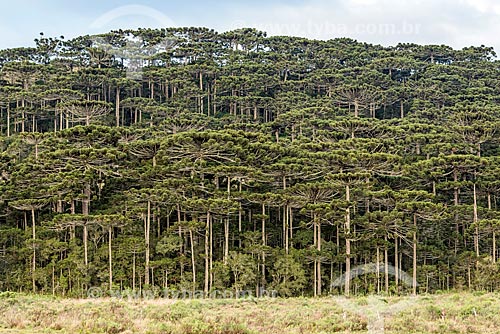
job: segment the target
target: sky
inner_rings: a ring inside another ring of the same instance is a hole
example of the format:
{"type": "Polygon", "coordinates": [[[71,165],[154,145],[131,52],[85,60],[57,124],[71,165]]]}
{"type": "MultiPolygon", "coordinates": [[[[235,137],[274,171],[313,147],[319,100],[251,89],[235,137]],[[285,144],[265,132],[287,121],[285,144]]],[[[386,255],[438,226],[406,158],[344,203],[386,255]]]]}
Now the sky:
{"type": "Polygon", "coordinates": [[[388,46],[403,42],[410,42],[422,44],[445,44],[457,48],[485,45],[494,47],[500,53],[500,0],[288,0],[215,1],[205,0],[185,0],[181,1],[159,0],[70,0],[0,0],[0,48],[26,47],[34,45],[33,40],[42,32],[47,36],[63,36],[67,39],[81,35],[102,33],[119,28],[194,26],[212,28],[220,32],[245,27],[252,27],[266,32],[270,35],[291,35],[325,40],[340,37],[350,37],[360,41],[388,46]]]}

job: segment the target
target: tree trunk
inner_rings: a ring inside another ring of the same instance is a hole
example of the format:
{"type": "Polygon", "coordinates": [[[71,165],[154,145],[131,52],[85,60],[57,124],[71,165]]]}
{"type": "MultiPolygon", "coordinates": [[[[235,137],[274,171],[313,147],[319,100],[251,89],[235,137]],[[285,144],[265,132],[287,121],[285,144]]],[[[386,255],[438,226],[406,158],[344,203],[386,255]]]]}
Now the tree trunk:
{"type": "Polygon", "coordinates": [[[209,242],[210,220],[210,211],[207,211],[206,223],[205,234],[205,270],[204,287],[204,291],[205,297],[207,297],[209,292],[209,242]]]}
{"type": "MultiPolygon", "coordinates": [[[[458,206],[459,205],[459,201],[458,188],[455,186],[453,191],[454,195],[454,206],[458,206]]],[[[455,213],[454,215],[455,227],[457,235],[459,235],[459,224],[457,214],[455,213]]],[[[456,185],[458,181],[458,176],[457,171],[455,168],[453,171],[453,176],[454,184],[456,185]]],[[[456,238],[455,241],[454,254],[456,255],[458,252],[458,238],[456,238]]]]}
{"type": "Polygon", "coordinates": [[[191,253],[191,262],[192,266],[193,284],[193,293],[195,292],[196,286],[196,265],[195,260],[194,245],[193,232],[194,231],[190,230],[190,235],[191,253]]]}
{"type": "Polygon", "coordinates": [[[415,213],[413,216],[414,233],[413,234],[413,278],[412,282],[413,288],[413,295],[417,295],[417,217],[415,213]]]}
{"type": "Polygon", "coordinates": [[[52,264],[52,277],[51,281],[52,289],[52,295],[55,296],[55,264],[52,264]]]}
{"type": "Polygon", "coordinates": [[[10,114],[10,106],[11,105],[7,104],[7,137],[10,137],[10,124],[11,122],[10,117],[11,119],[10,114]]]}
{"type": "Polygon", "coordinates": [[[203,114],[204,108],[203,91],[203,73],[201,70],[199,73],[199,78],[200,92],[201,94],[199,99],[200,113],[203,114]]]}
{"type": "Polygon", "coordinates": [[[230,221],[229,214],[228,216],[224,221],[224,255],[223,260],[224,264],[227,264],[227,260],[229,256],[229,225],[230,221]]]}
{"type": "Polygon", "coordinates": [[[116,123],[116,127],[119,127],[120,125],[120,88],[118,85],[116,88],[116,100],[115,113],[116,123]]]}
{"type": "Polygon", "coordinates": [[[26,117],[24,109],[25,105],[25,102],[24,97],[21,102],[22,111],[21,116],[22,120],[21,125],[21,133],[24,133],[25,131],[25,117],[26,117]]]}
{"type": "Polygon", "coordinates": [[[108,247],[109,267],[109,290],[111,291],[113,286],[113,282],[112,265],[112,226],[109,226],[108,229],[108,247]]]}
{"type": "Polygon", "coordinates": [[[381,293],[380,292],[380,249],[377,245],[376,252],[377,262],[376,269],[377,287],[377,294],[381,293]]]}
{"type": "MultiPolygon", "coordinates": [[[[321,296],[322,292],[322,288],[321,269],[321,259],[319,256],[317,263],[317,268],[316,272],[317,274],[317,292],[318,296],[321,296]]],[[[321,251],[321,225],[315,213],[315,218],[317,225],[317,245],[318,255],[321,251]]]]}
{"type": "MultiPolygon", "coordinates": [[[[70,240],[72,240],[76,238],[76,231],[75,224],[72,224],[70,227],[70,240]]],[[[70,212],[71,214],[75,214],[76,213],[75,202],[74,200],[71,200],[70,207],[70,212]]]]}
{"type": "MultiPolygon", "coordinates": [[[[316,256],[314,257],[313,266],[313,296],[317,298],[318,293],[317,286],[317,276],[318,278],[317,271],[317,262],[318,260],[316,256]]],[[[317,249],[317,227],[315,219],[314,214],[312,214],[313,218],[312,222],[313,228],[313,247],[317,249]]]]}
{"type": "MultiPolygon", "coordinates": [[[[288,256],[289,253],[288,230],[289,218],[289,214],[288,205],[285,204],[283,207],[283,240],[285,251],[288,256]]],[[[282,178],[283,190],[285,191],[287,187],[286,176],[283,176],[282,178]]]]}
{"type": "MultiPolygon", "coordinates": [[[[346,264],[345,273],[345,283],[344,292],[346,296],[350,296],[350,277],[351,273],[350,266],[350,256],[351,252],[350,235],[351,222],[350,213],[350,209],[349,203],[347,208],[346,207],[345,222],[345,227],[346,237],[345,241],[346,245],[346,251],[345,266],[346,264]]],[[[350,202],[350,189],[349,185],[346,185],[346,200],[348,203],[350,202]]]]}
{"type": "MultiPolygon", "coordinates": [[[[238,230],[239,248],[243,247],[242,246],[242,240],[241,236],[242,232],[242,215],[243,213],[242,204],[243,203],[239,202],[238,220],[238,230]]],[[[240,191],[241,193],[241,188],[240,191]]],[[[241,186],[241,183],[240,184],[241,186]]]]}
{"type": "Polygon", "coordinates": [[[284,240],[285,252],[288,256],[289,252],[289,228],[288,230],[289,222],[289,210],[288,205],[285,205],[283,214],[284,214],[283,234],[284,240]]]}
{"type": "MultiPolygon", "coordinates": [[[[262,223],[261,221],[262,227],[262,245],[265,246],[266,246],[266,242],[265,233],[266,229],[265,225],[266,221],[265,216],[266,212],[265,209],[265,205],[266,204],[262,203],[262,223]]],[[[265,265],[265,254],[263,250],[262,257],[262,287],[264,288],[266,284],[265,265]]]]}
{"type": "Polygon", "coordinates": [[[293,239],[293,210],[291,206],[289,208],[289,243],[291,248],[293,248],[293,239]]]}
{"type": "Polygon", "coordinates": [[[474,183],[473,186],[473,222],[475,227],[474,244],[477,258],[480,254],[479,251],[479,234],[478,217],[477,196],[476,187],[476,183],[474,183]]]}
{"type": "Polygon", "coordinates": [[[387,239],[387,235],[384,236],[385,244],[384,251],[385,269],[384,267],[385,273],[385,293],[388,294],[389,290],[389,266],[388,249],[387,245],[388,241],[387,239]]]}
{"type": "Polygon", "coordinates": [[[395,251],[394,256],[395,277],[395,283],[396,291],[399,291],[399,269],[400,271],[399,264],[399,243],[399,239],[397,235],[394,240],[395,251]]]}
{"type": "Polygon", "coordinates": [[[132,271],[133,269],[132,276],[132,281],[133,291],[135,291],[136,285],[136,254],[137,253],[133,252],[133,266],[132,271]]]}
{"type": "MultiPolygon", "coordinates": [[[[90,183],[85,184],[84,194],[84,198],[82,202],[82,213],[85,217],[89,215],[90,207],[90,195],[91,197],[90,183]]],[[[88,266],[88,228],[86,220],[84,223],[83,230],[84,255],[84,258],[85,266],[88,266]]]]}
{"type": "Polygon", "coordinates": [[[83,228],[83,232],[84,250],[84,261],[86,266],[88,266],[88,229],[87,222],[85,222],[83,228]]]}
{"type": "Polygon", "coordinates": [[[497,232],[493,231],[492,240],[492,259],[493,263],[496,263],[496,233],[497,232]]]}
{"type": "Polygon", "coordinates": [[[35,212],[34,208],[31,209],[32,223],[32,230],[33,248],[33,252],[32,271],[32,287],[34,294],[36,291],[35,273],[36,267],[36,246],[35,242],[36,238],[36,231],[35,216],[35,212]]]}
{"type": "Polygon", "coordinates": [[[144,284],[149,286],[150,282],[149,270],[150,266],[149,267],[150,259],[150,227],[151,219],[150,221],[151,211],[151,203],[148,199],[147,206],[147,214],[145,224],[145,279],[144,284]]]}
{"type": "MultiPolygon", "coordinates": [[[[494,224],[492,227],[493,228],[492,235],[492,262],[496,264],[496,227],[494,224]]],[[[489,191],[487,194],[487,198],[488,210],[492,210],[492,207],[491,194],[489,191]]]]}
{"type": "Polygon", "coordinates": [[[213,285],[213,249],[214,251],[213,242],[214,242],[213,237],[213,220],[212,217],[210,222],[209,229],[209,276],[210,280],[209,284],[209,288],[212,289],[213,285]]]}

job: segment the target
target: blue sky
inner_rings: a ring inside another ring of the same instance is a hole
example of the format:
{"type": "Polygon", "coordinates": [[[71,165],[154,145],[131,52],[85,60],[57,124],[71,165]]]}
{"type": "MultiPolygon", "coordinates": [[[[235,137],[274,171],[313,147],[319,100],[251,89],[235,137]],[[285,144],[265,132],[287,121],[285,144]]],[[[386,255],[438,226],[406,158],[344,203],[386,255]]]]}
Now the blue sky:
{"type": "Polygon", "coordinates": [[[338,37],[349,37],[368,42],[386,45],[393,45],[399,42],[410,42],[430,44],[447,44],[459,49],[466,46],[483,44],[494,47],[500,53],[500,1],[496,0],[312,0],[300,0],[204,1],[199,0],[189,1],[134,0],[130,1],[116,0],[101,1],[93,0],[82,1],[44,0],[0,0],[0,48],[31,46],[34,40],[42,30],[47,37],[63,35],[68,38],[84,34],[93,34],[120,28],[179,26],[204,26],[223,31],[245,26],[267,31],[271,35],[292,35],[320,39],[328,39],[338,37]]]}

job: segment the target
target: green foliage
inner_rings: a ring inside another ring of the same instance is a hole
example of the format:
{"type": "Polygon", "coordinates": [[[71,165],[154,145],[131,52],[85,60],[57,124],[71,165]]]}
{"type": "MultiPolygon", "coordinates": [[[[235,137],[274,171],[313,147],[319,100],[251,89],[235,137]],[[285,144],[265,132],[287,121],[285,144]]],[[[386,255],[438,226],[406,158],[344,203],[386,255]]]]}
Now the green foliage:
{"type": "MultiPolygon", "coordinates": [[[[71,40],[41,36],[35,40],[36,48],[0,50],[0,291],[29,291],[82,298],[90,286],[115,287],[125,291],[158,291],[162,288],[192,291],[202,290],[206,297],[212,290],[255,291],[274,289],[282,296],[321,295],[329,293],[386,293],[393,294],[461,290],[496,291],[500,286],[497,261],[499,224],[500,109],[498,65],[492,49],[484,46],[455,50],[446,46],[403,44],[386,48],[342,38],[319,42],[295,37],[270,37],[251,28],[220,33],[204,28],[158,29],[119,30],[97,36],[82,36],[71,40]],[[168,50],[149,56],[140,76],[129,77],[117,49],[150,47],[160,43],[168,50]],[[329,286],[350,267],[378,262],[378,272],[354,277],[349,287],[329,286]],[[396,280],[396,275],[385,275],[385,267],[391,265],[409,274],[418,288],[396,280]]],[[[112,321],[100,331],[119,331],[123,329],[112,321]]],[[[227,330],[194,325],[192,331],[227,330]]]]}
{"type": "Polygon", "coordinates": [[[233,279],[233,283],[232,288],[238,293],[244,289],[252,286],[256,279],[255,269],[255,265],[253,259],[250,255],[234,252],[230,252],[227,261],[227,265],[230,270],[232,274],[233,279]]]}
{"type": "Polygon", "coordinates": [[[271,273],[273,280],[271,287],[276,290],[280,296],[288,297],[300,294],[306,283],[305,271],[301,263],[296,260],[292,255],[278,255],[276,261],[275,259],[271,273]]]}

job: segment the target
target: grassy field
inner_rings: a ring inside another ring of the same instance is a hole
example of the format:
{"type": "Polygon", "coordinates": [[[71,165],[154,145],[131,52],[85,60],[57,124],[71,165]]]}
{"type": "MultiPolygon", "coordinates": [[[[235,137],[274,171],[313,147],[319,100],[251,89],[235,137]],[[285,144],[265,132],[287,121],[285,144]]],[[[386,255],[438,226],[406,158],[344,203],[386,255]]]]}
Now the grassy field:
{"type": "Polygon", "coordinates": [[[155,300],[84,299],[68,299],[1,293],[0,298],[0,333],[144,333],[207,334],[241,334],[252,333],[265,334],[284,333],[288,334],[303,333],[381,333],[380,319],[385,318],[385,333],[500,333],[500,294],[460,293],[420,296],[415,298],[407,297],[360,297],[349,299],[326,297],[319,299],[308,298],[241,300],[206,300],[174,301],[161,299],[155,300]]]}

